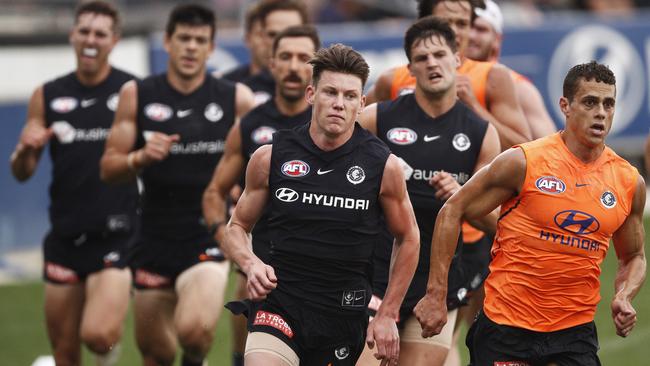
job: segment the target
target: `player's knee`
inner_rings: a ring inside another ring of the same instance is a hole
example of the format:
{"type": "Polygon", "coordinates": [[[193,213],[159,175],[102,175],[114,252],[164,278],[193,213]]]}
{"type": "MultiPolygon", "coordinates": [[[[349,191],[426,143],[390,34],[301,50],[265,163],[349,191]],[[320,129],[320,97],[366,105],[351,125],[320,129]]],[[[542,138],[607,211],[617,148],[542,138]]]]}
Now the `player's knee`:
{"type": "Polygon", "coordinates": [[[177,332],[179,341],[184,350],[194,353],[203,353],[207,351],[213,339],[213,332],[209,327],[202,325],[189,324],[178,327],[177,332]]]}
{"type": "Polygon", "coordinates": [[[104,354],[109,352],[119,340],[120,335],[118,331],[108,329],[99,327],[101,328],[86,329],[82,329],[81,334],[81,338],[84,344],[93,352],[99,354],[104,354]]]}

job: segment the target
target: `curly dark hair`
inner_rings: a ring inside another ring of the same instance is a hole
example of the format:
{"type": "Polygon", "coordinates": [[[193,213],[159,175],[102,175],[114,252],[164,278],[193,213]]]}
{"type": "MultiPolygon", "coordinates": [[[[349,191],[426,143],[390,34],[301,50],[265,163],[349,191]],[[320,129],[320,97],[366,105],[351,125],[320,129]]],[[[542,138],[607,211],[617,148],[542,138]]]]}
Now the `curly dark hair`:
{"type": "Polygon", "coordinates": [[[312,82],[315,87],[317,85],[321,75],[325,71],[338,72],[358,76],[362,82],[362,87],[365,86],[369,73],[369,67],[362,55],[350,47],[339,43],[326,47],[316,52],[315,56],[309,62],[313,67],[313,71],[312,82]]]}
{"type": "Polygon", "coordinates": [[[616,85],[616,79],[614,74],[609,67],[603,64],[600,64],[594,60],[590,61],[591,62],[576,65],[571,68],[564,79],[563,88],[563,96],[570,101],[572,101],[578,89],[580,80],[590,81],[594,80],[597,82],[602,82],[611,85],[616,85]]]}
{"type": "Polygon", "coordinates": [[[176,25],[180,24],[192,26],[209,26],[211,30],[211,39],[214,39],[216,28],[216,17],[214,12],[212,9],[200,4],[180,4],[175,7],[170,14],[168,20],[166,27],[166,34],[169,38],[175,33],[176,25]]]}

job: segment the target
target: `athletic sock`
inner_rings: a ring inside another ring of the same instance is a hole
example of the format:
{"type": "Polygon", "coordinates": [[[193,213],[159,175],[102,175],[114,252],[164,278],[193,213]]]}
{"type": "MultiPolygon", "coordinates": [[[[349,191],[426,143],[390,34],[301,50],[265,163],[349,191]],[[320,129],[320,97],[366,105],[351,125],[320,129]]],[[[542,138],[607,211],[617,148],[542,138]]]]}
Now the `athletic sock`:
{"type": "Polygon", "coordinates": [[[121,352],[122,348],[122,344],[118,342],[112,347],[110,351],[103,355],[95,355],[96,365],[99,366],[113,366],[117,365],[121,352]]]}
{"type": "Polygon", "coordinates": [[[233,358],[232,366],[244,366],[244,358],[242,354],[237,352],[233,352],[232,358],[233,358]]]}
{"type": "Polygon", "coordinates": [[[199,361],[195,361],[189,360],[184,354],[183,356],[181,366],[203,366],[204,364],[204,360],[199,361]]]}

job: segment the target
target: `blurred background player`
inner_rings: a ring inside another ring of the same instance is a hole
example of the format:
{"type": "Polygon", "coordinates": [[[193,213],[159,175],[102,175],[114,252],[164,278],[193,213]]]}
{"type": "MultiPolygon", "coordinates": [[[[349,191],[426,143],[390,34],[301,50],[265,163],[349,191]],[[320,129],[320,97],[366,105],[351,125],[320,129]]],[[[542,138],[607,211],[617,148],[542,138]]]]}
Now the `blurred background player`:
{"type": "MultiPolygon", "coordinates": [[[[360,117],[361,124],[388,145],[392,152],[405,161],[412,173],[407,179],[407,188],[420,231],[420,250],[417,270],[400,310],[400,365],[442,365],[451,346],[454,327],[453,320],[437,337],[425,339],[421,336],[422,330],[412,313],[414,307],[425,294],[428,275],[431,239],[438,210],[447,199],[479,169],[490,162],[500,151],[498,136],[494,127],[476,115],[463,103],[459,101],[456,90],[456,71],[459,61],[454,34],[446,22],[432,16],[422,18],[407,29],[404,41],[404,49],[409,61],[408,69],[416,79],[415,92],[395,99],[368,106],[360,117]]],[[[386,288],[391,260],[391,241],[376,249],[374,261],[375,268],[371,311],[376,311],[386,288]]],[[[450,272],[448,308],[450,319],[455,319],[460,302],[456,294],[466,295],[465,278],[459,256],[455,256],[450,272]]],[[[363,365],[377,365],[376,361],[368,357],[366,352],[363,365]]]]}
{"type": "MultiPolygon", "coordinates": [[[[250,156],[261,146],[272,142],[273,133],[281,129],[289,129],[309,122],[311,118],[311,110],[305,98],[305,91],[311,80],[312,67],[307,63],[320,47],[320,40],[314,27],[305,25],[289,27],[278,34],[275,38],[270,66],[270,71],[274,79],[276,90],[272,99],[257,107],[250,112],[236,125],[231,130],[226,141],[225,151],[204,194],[203,206],[206,222],[217,223],[214,235],[218,243],[223,239],[223,224],[227,223],[226,206],[227,194],[241,181],[250,156]]],[[[235,365],[242,364],[247,332],[245,316],[233,315],[233,359],[235,365]]],[[[257,223],[253,231],[252,243],[254,253],[266,262],[268,258],[269,244],[267,217],[263,216],[257,223]]],[[[245,276],[237,276],[238,290],[237,295],[239,299],[248,298],[245,276]]]]}
{"type": "Polygon", "coordinates": [[[119,91],[122,85],[135,77],[110,65],[108,57],[120,38],[120,24],[118,10],[109,3],[99,1],[85,2],[77,8],[74,25],[68,37],[76,56],[76,71],[46,83],[35,90],[29,103],[27,121],[11,159],[12,174],[21,182],[30,178],[34,173],[44,147],[49,143],[53,166],[49,213],[51,228],[43,243],[45,291],[45,315],[47,332],[57,365],[79,365],[81,361],[81,341],[98,356],[98,363],[102,365],[115,364],[119,355],[117,344],[123,334],[123,324],[128,308],[131,276],[127,266],[127,250],[132,241],[136,223],[137,189],[135,182],[119,187],[108,186],[99,180],[99,163],[113,118],[119,91]]]}
{"type": "MultiPolygon", "coordinates": [[[[503,16],[497,3],[492,0],[485,0],[485,8],[478,7],[474,9],[476,16],[474,20],[466,53],[468,58],[479,61],[498,62],[501,50],[501,46],[503,39],[503,16]]],[[[528,123],[533,139],[544,137],[556,132],[556,127],[547,110],[540,92],[529,79],[513,70],[511,70],[519,103],[528,123]]]]}
{"type": "Polygon", "coordinates": [[[183,347],[182,366],[201,365],[212,344],[214,332],[222,307],[229,266],[209,232],[209,225],[202,220],[201,197],[222,154],[227,133],[238,118],[253,107],[253,94],[246,86],[215,78],[206,73],[206,60],[213,51],[216,22],[213,10],[199,5],[180,5],[171,10],[163,42],[169,56],[167,72],[149,77],[138,83],[128,82],[119,93],[121,98],[101,166],[102,178],[111,182],[131,181],[139,173],[143,182],[142,234],[134,251],[131,263],[135,278],[135,330],[137,343],[145,365],[172,365],[175,358],[177,343],[183,347]]]}

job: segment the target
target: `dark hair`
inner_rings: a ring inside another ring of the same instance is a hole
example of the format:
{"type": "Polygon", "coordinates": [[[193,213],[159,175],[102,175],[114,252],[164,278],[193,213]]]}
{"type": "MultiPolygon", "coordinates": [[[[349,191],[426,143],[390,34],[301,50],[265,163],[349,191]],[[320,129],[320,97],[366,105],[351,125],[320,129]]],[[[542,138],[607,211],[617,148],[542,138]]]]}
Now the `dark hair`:
{"type": "Polygon", "coordinates": [[[306,37],[310,38],[313,43],[315,51],[317,51],[321,48],[321,44],[319,36],[316,29],[311,25],[301,25],[299,26],[293,26],[288,28],[281,32],[275,37],[272,48],[272,55],[275,55],[280,41],[284,38],[289,38],[306,37]]]}
{"type": "Polygon", "coordinates": [[[483,0],[417,0],[418,4],[417,8],[418,14],[418,18],[421,18],[432,15],[434,7],[439,3],[447,1],[464,2],[469,2],[471,9],[471,22],[473,23],[476,17],[475,10],[477,8],[481,8],[485,9],[486,6],[483,0]]]}
{"type": "Polygon", "coordinates": [[[259,21],[260,21],[259,14],[259,4],[254,3],[248,7],[244,18],[244,29],[246,34],[250,33],[252,29],[254,24],[259,21]]]}
{"type": "Polygon", "coordinates": [[[306,7],[301,1],[293,0],[264,0],[258,4],[258,16],[261,21],[263,25],[265,25],[266,19],[271,12],[279,11],[283,10],[294,11],[298,12],[301,18],[303,24],[309,23],[309,19],[306,7]]]}
{"type": "Polygon", "coordinates": [[[434,37],[442,37],[453,52],[456,52],[456,45],[455,34],[447,22],[433,16],[427,16],[417,21],[409,27],[405,34],[404,41],[404,48],[408,61],[411,62],[411,53],[413,45],[418,41],[425,40],[434,37]]]}
{"type": "Polygon", "coordinates": [[[82,14],[89,13],[99,14],[107,16],[113,19],[113,31],[117,32],[120,28],[120,18],[119,13],[117,9],[113,4],[103,1],[91,1],[82,3],[76,8],[75,15],[75,23],[78,22],[79,18],[82,14]]]}
{"type": "Polygon", "coordinates": [[[181,24],[191,26],[210,26],[211,30],[211,39],[214,39],[216,28],[216,18],[214,13],[211,9],[199,4],[182,4],[175,7],[170,14],[168,20],[166,27],[166,35],[170,38],[173,34],[177,24],[181,24]]]}
{"type": "Polygon", "coordinates": [[[369,73],[369,67],[362,55],[350,47],[339,43],[338,43],[325,48],[321,48],[309,62],[313,67],[313,71],[312,82],[314,86],[318,84],[321,75],[324,71],[328,71],[349,74],[360,77],[362,83],[362,87],[365,86],[369,73]]]}
{"type": "Polygon", "coordinates": [[[614,73],[606,65],[600,64],[593,60],[588,63],[579,64],[572,67],[567,74],[564,80],[563,87],[563,96],[572,101],[577,91],[580,80],[590,81],[594,80],[597,82],[603,82],[609,85],[616,85],[616,81],[614,73]]]}

